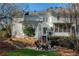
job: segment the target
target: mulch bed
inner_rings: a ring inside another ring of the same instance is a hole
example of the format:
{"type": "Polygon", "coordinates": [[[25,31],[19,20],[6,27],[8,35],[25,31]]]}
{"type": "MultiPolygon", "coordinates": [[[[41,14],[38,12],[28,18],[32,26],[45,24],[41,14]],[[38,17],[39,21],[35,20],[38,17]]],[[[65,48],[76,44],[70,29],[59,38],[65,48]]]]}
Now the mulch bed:
{"type": "Polygon", "coordinates": [[[15,51],[16,49],[14,46],[7,42],[4,41],[8,39],[6,38],[0,38],[0,55],[4,55],[6,53],[10,51],[15,51]]]}
{"type": "Polygon", "coordinates": [[[62,56],[79,56],[79,53],[78,53],[75,51],[74,50],[63,47],[59,46],[55,46],[55,48],[57,48],[58,53],[62,56]]]}
{"type": "Polygon", "coordinates": [[[0,42],[0,51],[12,51],[16,49],[14,46],[6,42],[0,42]]]}

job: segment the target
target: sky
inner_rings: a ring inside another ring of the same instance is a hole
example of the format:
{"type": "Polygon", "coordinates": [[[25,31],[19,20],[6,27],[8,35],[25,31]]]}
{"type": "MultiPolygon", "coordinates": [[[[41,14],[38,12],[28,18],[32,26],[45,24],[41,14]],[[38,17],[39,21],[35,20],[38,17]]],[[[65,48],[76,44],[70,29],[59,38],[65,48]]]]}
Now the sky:
{"type": "Polygon", "coordinates": [[[28,3],[22,3],[24,4],[19,4],[20,8],[24,9],[25,10],[34,11],[38,11],[49,8],[50,7],[65,7],[67,5],[63,3],[30,3],[26,4],[28,3]],[[27,8],[28,8],[28,9],[27,10],[27,8]]]}

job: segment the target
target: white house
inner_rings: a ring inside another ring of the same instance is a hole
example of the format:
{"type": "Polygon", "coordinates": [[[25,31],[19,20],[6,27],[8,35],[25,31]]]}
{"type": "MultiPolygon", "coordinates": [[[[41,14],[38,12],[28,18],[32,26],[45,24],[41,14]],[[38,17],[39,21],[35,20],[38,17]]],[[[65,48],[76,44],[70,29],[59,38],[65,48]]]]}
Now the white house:
{"type": "Polygon", "coordinates": [[[71,36],[72,30],[71,26],[72,28],[72,23],[70,22],[70,18],[65,19],[64,17],[60,17],[60,19],[57,19],[57,17],[52,15],[51,12],[46,12],[45,14],[45,18],[43,22],[38,24],[37,28],[36,29],[36,36],[34,36],[38,39],[42,39],[42,37],[45,37],[49,35],[54,36],[63,36],[67,37],[71,36]]]}
{"type": "MultiPolygon", "coordinates": [[[[72,23],[70,18],[68,14],[67,17],[65,17],[62,15],[59,16],[56,10],[54,9],[55,10],[51,9],[48,10],[40,11],[32,13],[33,12],[29,12],[29,13],[27,16],[25,13],[24,17],[19,18],[18,16],[18,18],[14,18],[13,24],[14,24],[12,31],[12,35],[15,36],[23,37],[24,35],[22,27],[23,26],[22,23],[24,23],[28,25],[31,25],[34,29],[35,27],[35,38],[38,39],[42,39],[42,37],[48,38],[46,37],[50,35],[54,37],[55,36],[60,37],[61,36],[68,37],[72,36],[73,31],[72,26],[73,28],[73,23],[72,23]]],[[[60,13],[61,15],[61,12],[60,13]]]]}
{"type": "Polygon", "coordinates": [[[24,19],[23,17],[18,17],[16,18],[17,17],[13,18],[12,25],[12,37],[15,37],[20,38],[18,37],[23,38],[24,38],[25,34],[24,36],[23,30],[23,26],[22,21],[23,23],[24,19]]]}
{"type": "Polygon", "coordinates": [[[72,24],[70,20],[70,17],[65,17],[61,15],[60,16],[58,19],[57,15],[59,14],[54,14],[57,12],[53,10],[52,11],[50,10],[46,11],[35,12],[34,14],[29,13],[31,14],[24,17],[27,17],[25,19],[27,23],[28,24],[34,26],[35,26],[35,37],[37,39],[42,39],[43,36],[47,36],[51,34],[51,36],[55,36],[60,37],[61,36],[68,37],[72,35],[72,24]],[[35,25],[35,24],[36,24],[37,25],[35,25]]]}

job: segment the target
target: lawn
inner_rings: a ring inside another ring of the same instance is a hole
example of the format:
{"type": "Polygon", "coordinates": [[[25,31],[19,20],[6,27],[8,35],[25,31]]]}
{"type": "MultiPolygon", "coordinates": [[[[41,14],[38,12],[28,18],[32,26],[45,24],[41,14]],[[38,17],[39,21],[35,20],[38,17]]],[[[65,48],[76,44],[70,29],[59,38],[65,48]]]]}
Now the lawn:
{"type": "Polygon", "coordinates": [[[11,52],[6,53],[5,56],[58,56],[59,54],[55,51],[38,51],[30,49],[22,49],[18,50],[11,52]]]}

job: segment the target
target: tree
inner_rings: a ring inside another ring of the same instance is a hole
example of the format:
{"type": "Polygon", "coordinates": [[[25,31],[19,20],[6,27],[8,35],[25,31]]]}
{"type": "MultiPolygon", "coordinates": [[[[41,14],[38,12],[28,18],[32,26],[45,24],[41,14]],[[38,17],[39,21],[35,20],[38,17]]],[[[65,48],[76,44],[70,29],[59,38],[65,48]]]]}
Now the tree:
{"type": "Polygon", "coordinates": [[[22,10],[18,9],[20,8],[18,7],[14,4],[2,3],[4,4],[0,4],[0,25],[4,30],[5,28],[5,32],[6,31],[8,36],[11,36],[11,29],[12,25],[13,17],[17,17],[22,14],[22,10]]]}
{"type": "Polygon", "coordinates": [[[23,31],[26,35],[30,36],[34,36],[35,34],[35,29],[33,27],[25,25],[24,29],[23,27],[23,31]]]}
{"type": "Polygon", "coordinates": [[[69,8],[71,9],[69,10],[73,12],[70,12],[70,18],[72,16],[74,20],[73,21],[74,25],[75,23],[74,30],[74,38],[76,42],[77,43],[73,45],[75,45],[75,49],[78,50],[79,45],[78,47],[79,43],[79,41],[77,37],[78,29],[77,24],[78,26],[78,23],[79,11],[78,12],[79,8],[79,4],[75,3],[71,3],[73,4],[70,4],[69,8]]]}

